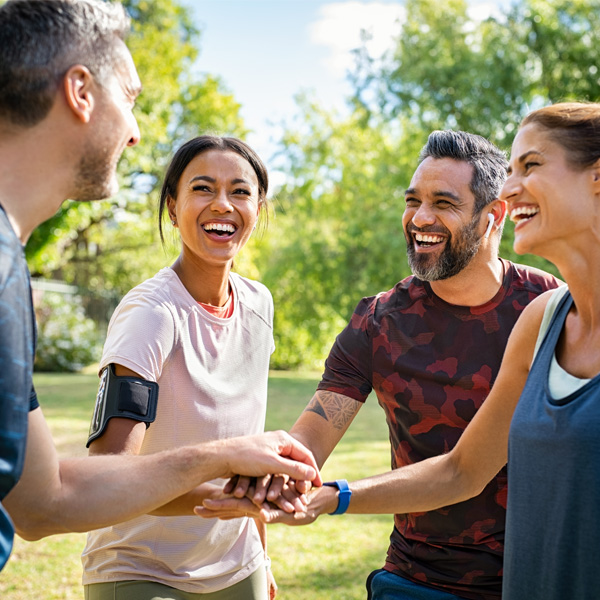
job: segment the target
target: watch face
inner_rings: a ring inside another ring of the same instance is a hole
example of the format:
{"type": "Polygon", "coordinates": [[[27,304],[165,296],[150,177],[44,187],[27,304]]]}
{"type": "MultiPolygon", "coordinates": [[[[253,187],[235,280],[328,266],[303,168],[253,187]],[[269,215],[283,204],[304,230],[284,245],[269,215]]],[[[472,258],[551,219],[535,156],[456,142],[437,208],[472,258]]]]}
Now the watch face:
{"type": "Polygon", "coordinates": [[[98,432],[100,426],[103,421],[106,404],[106,388],[110,366],[108,366],[103,371],[101,375],[94,411],[90,427],[89,435],[91,436],[98,432]]]}

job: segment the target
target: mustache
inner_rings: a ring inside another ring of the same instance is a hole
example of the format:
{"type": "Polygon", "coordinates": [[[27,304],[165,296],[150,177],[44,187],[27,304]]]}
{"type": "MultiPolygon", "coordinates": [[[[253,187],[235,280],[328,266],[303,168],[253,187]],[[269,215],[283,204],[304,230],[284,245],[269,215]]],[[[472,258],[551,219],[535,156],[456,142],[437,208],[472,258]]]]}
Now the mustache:
{"type": "Polygon", "coordinates": [[[426,227],[422,228],[409,224],[406,229],[406,232],[410,234],[418,233],[429,234],[442,234],[450,237],[450,232],[445,228],[426,227]]]}

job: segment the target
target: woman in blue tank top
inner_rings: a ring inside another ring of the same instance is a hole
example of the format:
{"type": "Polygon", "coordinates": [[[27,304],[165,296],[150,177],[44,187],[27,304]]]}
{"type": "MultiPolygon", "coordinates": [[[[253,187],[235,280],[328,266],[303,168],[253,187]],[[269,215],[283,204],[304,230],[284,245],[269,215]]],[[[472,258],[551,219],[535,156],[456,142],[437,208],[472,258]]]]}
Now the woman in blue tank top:
{"type": "MultiPolygon", "coordinates": [[[[376,512],[414,513],[443,507],[476,496],[508,460],[508,485],[506,543],[503,600],[584,600],[600,598],[600,133],[600,104],[562,103],[535,110],[523,120],[513,144],[507,180],[501,194],[515,227],[514,249],[520,254],[533,253],[554,262],[568,286],[542,294],[525,308],[510,337],[500,371],[489,396],[451,452],[378,476],[387,493],[376,512]]],[[[374,502],[364,481],[350,484],[352,496],[347,512],[370,513],[374,502]]],[[[310,502],[305,514],[292,517],[276,510],[262,510],[262,520],[301,523],[311,522],[319,512],[317,493],[313,510],[310,502]]]]}
{"type": "Polygon", "coordinates": [[[428,497],[418,510],[475,496],[508,459],[508,497],[503,592],[503,600],[589,600],[600,597],[600,386],[600,104],[561,103],[532,112],[523,120],[513,144],[507,180],[501,193],[515,227],[514,249],[520,254],[532,253],[554,262],[568,286],[545,293],[525,308],[510,337],[498,377],[489,396],[451,454],[415,469],[415,486],[421,486],[421,496],[428,497]],[[423,477],[438,489],[432,492],[423,477]]]}

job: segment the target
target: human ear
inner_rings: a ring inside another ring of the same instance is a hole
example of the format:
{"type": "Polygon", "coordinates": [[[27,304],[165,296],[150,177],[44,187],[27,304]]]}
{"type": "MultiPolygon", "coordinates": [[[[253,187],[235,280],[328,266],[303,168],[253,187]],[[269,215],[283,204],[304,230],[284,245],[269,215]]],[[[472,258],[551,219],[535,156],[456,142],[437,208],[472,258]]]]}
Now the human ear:
{"type": "Polygon", "coordinates": [[[176,202],[171,195],[168,195],[166,203],[167,205],[167,209],[169,217],[170,221],[171,219],[172,224],[175,224],[177,220],[176,217],[176,202]]]}
{"type": "Polygon", "coordinates": [[[67,72],[64,77],[63,81],[66,103],[76,117],[78,119],[84,123],[90,122],[92,112],[94,107],[94,98],[92,91],[93,77],[88,68],[82,65],[73,65],[67,72]]]}
{"type": "Polygon", "coordinates": [[[501,228],[506,217],[507,213],[507,201],[496,199],[486,207],[488,223],[484,237],[489,237],[493,225],[495,224],[497,228],[501,228]]]}
{"type": "Polygon", "coordinates": [[[600,158],[592,166],[592,173],[594,190],[596,193],[600,193],[600,158]]]}

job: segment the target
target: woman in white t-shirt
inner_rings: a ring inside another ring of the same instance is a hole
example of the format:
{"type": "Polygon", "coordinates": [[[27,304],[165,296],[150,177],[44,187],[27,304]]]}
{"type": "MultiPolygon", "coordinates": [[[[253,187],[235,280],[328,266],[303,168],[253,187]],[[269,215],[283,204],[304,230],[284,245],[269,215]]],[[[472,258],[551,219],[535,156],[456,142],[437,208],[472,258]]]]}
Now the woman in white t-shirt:
{"type": "MultiPolygon", "coordinates": [[[[132,377],[159,384],[156,420],[147,428],[143,418],[106,418],[89,442],[91,454],[127,453],[148,454],[175,447],[264,431],[269,360],[274,347],[272,326],[273,308],[271,293],[261,284],[231,272],[233,260],[249,239],[267,202],[268,176],[261,159],[242,140],[202,135],[179,148],[166,172],[160,200],[159,227],[162,240],[165,212],[181,237],[181,253],[173,264],[129,292],[112,315],[100,367],[102,371],[112,368],[111,377],[132,377]]],[[[90,533],[82,556],[86,600],[150,600],[156,597],[175,600],[267,599],[275,596],[276,587],[268,566],[265,526],[247,517],[226,521],[200,519],[192,510],[206,498],[220,495],[224,482],[207,483],[149,515],[90,533]]]]}

